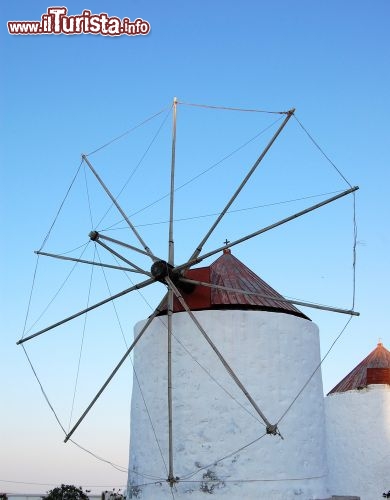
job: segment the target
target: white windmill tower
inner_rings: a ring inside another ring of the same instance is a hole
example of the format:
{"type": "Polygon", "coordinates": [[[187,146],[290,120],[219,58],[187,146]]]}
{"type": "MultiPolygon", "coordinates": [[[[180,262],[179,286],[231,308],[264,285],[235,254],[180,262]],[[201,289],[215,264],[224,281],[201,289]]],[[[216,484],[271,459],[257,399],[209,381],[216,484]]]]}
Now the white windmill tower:
{"type": "Polygon", "coordinates": [[[380,341],[376,348],[364,359],[342,380],[330,391],[325,399],[329,469],[329,482],[330,488],[333,493],[348,495],[358,495],[363,500],[368,500],[381,497],[383,493],[389,491],[390,477],[390,353],[380,341]]]}
{"type": "Polygon", "coordinates": [[[353,187],[306,209],[207,253],[202,253],[204,246],[294,113],[294,109],[283,113],[284,120],[188,260],[178,265],[175,261],[174,222],[176,111],[178,102],[175,98],[173,105],[173,129],[168,243],[168,258],[164,260],[155,255],[98,174],[87,155],[83,158],[137,239],[139,248],[95,231],[90,232],[90,238],[128,266],[128,270],[146,275],[147,279],[20,340],[20,344],[135,290],[145,288],[158,281],[166,286],[168,292],[148,319],[138,324],[134,340],[95,397],[66,436],[67,442],[134,349],[136,379],[132,400],[129,481],[129,497],[155,500],[174,497],[197,499],[211,493],[218,497],[258,499],[321,498],[328,495],[325,432],[318,329],[295,305],[321,308],[349,314],[359,313],[285,299],[231,254],[230,248],[356,191],[358,187],[353,187]],[[147,256],[151,262],[150,270],[140,267],[118,251],[112,245],[147,256]],[[197,264],[223,252],[209,267],[194,268],[197,264]]]}
{"type": "MultiPolygon", "coordinates": [[[[227,249],[223,254],[208,267],[191,269],[185,273],[186,284],[193,284],[194,289],[180,294],[191,311],[191,318],[178,299],[173,304],[172,327],[173,445],[174,492],[181,498],[204,499],[206,493],[213,493],[216,498],[265,499],[293,499],[298,491],[303,498],[325,498],[327,494],[327,464],[321,371],[317,370],[305,391],[291,410],[283,414],[291,403],[291,394],[297,394],[314,372],[320,361],[318,327],[231,254],[227,249]],[[261,418],[247,407],[237,403],[241,400],[240,389],[234,386],[238,379],[259,411],[261,418]],[[245,441],[254,443],[242,450],[245,441]],[[224,363],[219,358],[219,353],[223,353],[224,363]]],[[[164,478],[166,463],[163,458],[169,455],[167,439],[160,438],[166,434],[168,411],[166,396],[167,376],[167,361],[161,354],[166,348],[167,304],[161,307],[161,314],[153,319],[135,354],[134,364],[139,384],[134,385],[132,398],[129,485],[130,498],[155,499],[173,498],[164,478]],[[155,424],[152,430],[149,419],[155,424]]],[[[145,321],[136,326],[136,335],[143,329],[145,321]]]]}

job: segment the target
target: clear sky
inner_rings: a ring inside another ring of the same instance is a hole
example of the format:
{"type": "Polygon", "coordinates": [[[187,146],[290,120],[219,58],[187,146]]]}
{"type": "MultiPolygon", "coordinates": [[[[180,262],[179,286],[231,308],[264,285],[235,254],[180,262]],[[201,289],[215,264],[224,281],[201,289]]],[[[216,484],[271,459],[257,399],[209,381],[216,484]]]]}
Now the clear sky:
{"type": "MultiPolygon", "coordinates": [[[[167,198],[140,212],[169,191],[171,117],[167,112],[175,95],[184,102],[278,111],[296,108],[296,116],[350,183],[361,187],[356,196],[357,227],[356,308],[362,316],[354,318],[323,364],[324,389],[326,393],[375,347],[379,338],[390,349],[388,322],[389,244],[389,66],[388,1],[231,1],[66,1],[69,14],[78,15],[85,9],[118,17],[141,18],[150,22],[151,30],[147,36],[55,35],[10,36],[5,25],[8,20],[39,20],[51,4],[25,1],[2,2],[1,143],[2,284],[0,492],[43,492],[60,483],[80,484],[94,492],[126,485],[126,475],[70,443],[63,444],[63,433],[43,397],[18,340],[22,336],[36,260],[34,250],[40,249],[79,164],[81,153],[89,153],[163,109],[168,108],[141,128],[89,157],[116,195],[136,168],[119,200],[155,253],[167,257],[167,198]]],[[[278,115],[216,111],[178,105],[177,182],[180,186],[213,165],[211,170],[178,191],[175,218],[189,218],[175,225],[176,263],[185,260],[214,219],[206,216],[220,210],[278,126],[278,115]],[[268,127],[266,131],[246,147],[240,147],[268,127]]],[[[347,308],[352,305],[353,196],[234,248],[233,253],[285,296],[347,308]]],[[[135,323],[148,315],[165,289],[157,285],[143,294],[120,299],[116,310],[110,307],[29,342],[26,346],[49,399],[65,429],[76,420],[123,353],[135,323]],[[78,359],[81,358],[76,395],[72,405],[78,359]]],[[[207,250],[221,246],[226,237],[231,241],[324,199],[323,194],[349,188],[293,118],[233,208],[241,211],[228,215],[208,243],[207,250]]],[[[87,171],[81,170],[43,250],[63,254],[87,242],[90,229],[112,229],[105,234],[134,243],[114,209],[100,222],[109,202],[87,171]]],[[[129,442],[129,410],[132,380],[131,365],[126,364],[74,436],[76,442],[105,459],[126,468],[129,442]]],[[[130,285],[127,278],[111,271],[106,274],[78,266],[32,332],[130,285]]],[[[67,277],[73,265],[41,256],[27,326],[35,322],[67,277]]],[[[319,325],[324,356],[349,317],[303,309],[319,325]]],[[[113,262],[100,248],[98,257],[91,244],[82,257],[113,262]]]]}

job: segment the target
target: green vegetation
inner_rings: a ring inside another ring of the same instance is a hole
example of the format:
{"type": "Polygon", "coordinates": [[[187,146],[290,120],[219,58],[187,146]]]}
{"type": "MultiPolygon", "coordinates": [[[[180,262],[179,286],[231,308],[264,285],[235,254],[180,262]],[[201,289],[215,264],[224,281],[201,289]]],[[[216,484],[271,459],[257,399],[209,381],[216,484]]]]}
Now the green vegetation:
{"type": "Polygon", "coordinates": [[[79,488],[72,485],[68,485],[62,484],[61,486],[53,489],[48,492],[47,496],[44,496],[45,500],[88,500],[88,496],[84,492],[81,487],[79,488]]]}

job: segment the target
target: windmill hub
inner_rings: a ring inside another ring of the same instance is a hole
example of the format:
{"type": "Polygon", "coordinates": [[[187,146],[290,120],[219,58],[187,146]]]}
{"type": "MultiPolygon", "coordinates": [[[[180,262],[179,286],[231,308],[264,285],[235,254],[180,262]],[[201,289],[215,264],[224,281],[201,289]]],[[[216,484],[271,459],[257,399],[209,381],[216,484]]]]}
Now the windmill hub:
{"type": "Polygon", "coordinates": [[[99,238],[99,233],[96,231],[91,231],[89,234],[90,239],[93,241],[97,241],[99,238]]]}
{"type": "Polygon", "coordinates": [[[166,276],[172,277],[172,272],[173,266],[169,264],[166,261],[162,260],[156,260],[151,267],[151,273],[153,277],[160,281],[163,281],[166,276]]]}
{"type": "Polygon", "coordinates": [[[186,283],[181,281],[182,273],[179,271],[175,271],[173,266],[167,262],[163,260],[156,260],[151,267],[151,273],[155,279],[159,281],[164,283],[166,277],[169,277],[172,281],[179,289],[182,293],[191,294],[195,290],[196,286],[190,283],[186,283]]]}

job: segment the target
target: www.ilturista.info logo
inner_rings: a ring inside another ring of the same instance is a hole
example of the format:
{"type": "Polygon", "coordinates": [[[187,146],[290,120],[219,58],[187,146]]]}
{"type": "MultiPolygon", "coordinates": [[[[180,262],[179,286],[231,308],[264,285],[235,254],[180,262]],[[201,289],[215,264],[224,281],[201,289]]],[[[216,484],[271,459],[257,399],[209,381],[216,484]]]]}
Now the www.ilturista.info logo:
{"type": "Polygon", "coordinates": [[[9,35],[45,35],[52,34],[56,35],[63,34],[69,35],[80,34],[89,34],[109,36],[117,36],[126,35],[130,36],[143,35],[147,35],[150,31],[150,24],[145,20],[138,18],[133,21],[126,17],[122,19],[115,16],[111,17],[104,13],[94,14],[89,10],[83,10],[82,14],[76,15],[67,15],[67,7],[49,7],[46,14],[42,14],[40,21],[7,21],[9,35]]]}

